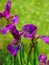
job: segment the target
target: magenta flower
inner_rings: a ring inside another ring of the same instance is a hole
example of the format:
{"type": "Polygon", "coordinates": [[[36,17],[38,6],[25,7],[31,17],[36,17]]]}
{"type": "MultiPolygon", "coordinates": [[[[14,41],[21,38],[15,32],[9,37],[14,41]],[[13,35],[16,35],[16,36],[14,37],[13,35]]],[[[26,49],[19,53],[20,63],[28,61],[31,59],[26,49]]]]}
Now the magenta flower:
{"type": "Polygon", "coordinates": [[[32,24],[28,24],[24,25],[24,26],[22,30],[23,31],[24,31],[23,37],[24,36],[26,38],[33,39],[34,38],[39,39],[39,38],[45,42],[45,43],[49,44],[49,36],[45,36],[41,35],[35,36],[37,29],[37,27],[32,24]]]}
{"type": "Polygon", "coordinates": [[[19,16],[10,14],[11,5],[11,1],[9,0],[8,1],[7,3],[6,3],[4,12],[0,12],[0,19],[3,17],[7,19],[9,21],[14,24],[17,24],[18,22],[18,17],[19,16]]]}
{"type": "Polygon", "coordinates": [[[41,61],[46,65],[47,56],[45,54],[41,54],[40,56],[39,54],[38,60],[41,61]]]}
{"type": "Polygon", "coordinates": [[[15,56],[18,52],[20,49],[22,45],[23,44],[20,44],[16,46],[14,46],[10,44],[8,44],[7,48],[9,52],[12,56],[15,56]]]}

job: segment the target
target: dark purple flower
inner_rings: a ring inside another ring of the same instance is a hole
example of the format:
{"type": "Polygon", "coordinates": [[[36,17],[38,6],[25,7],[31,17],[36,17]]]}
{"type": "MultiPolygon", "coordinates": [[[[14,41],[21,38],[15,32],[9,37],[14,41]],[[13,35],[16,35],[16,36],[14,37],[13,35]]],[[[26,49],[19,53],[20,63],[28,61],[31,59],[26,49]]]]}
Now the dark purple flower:
{"type": "Polygon", "coordinates": [[[24,30],[24,37],[29,38],[33,38],[34,37],[36,33],[37,27],[32,24],[28,24],[24,25],[24,26],[22,30],[23,32],[24,30]]]}
{"type": "Polygon", "coordinates": [[[16,46],[14,46],[10,44],[8,44],[7,48],[11,55],[14,56],[17,54],[20,49],[22,45],[23,44],[20,44],[16,46]]]}
{"type": "Polygon", "coordinates": [[[38,60],[44,62],[42,63],[46,64],[47,56],[45,54],[41,54],[40,56],[39,54],[38,60]]]}

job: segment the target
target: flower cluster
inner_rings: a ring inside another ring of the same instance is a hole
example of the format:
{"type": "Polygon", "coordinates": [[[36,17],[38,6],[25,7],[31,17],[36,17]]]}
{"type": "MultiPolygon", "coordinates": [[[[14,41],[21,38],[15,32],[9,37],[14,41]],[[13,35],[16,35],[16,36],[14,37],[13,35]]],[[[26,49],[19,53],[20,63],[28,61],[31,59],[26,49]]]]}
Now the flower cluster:
{"type": "Polygon", "coordinates": [[[17,53],[20,49],[22,46],[21,42],[19,43],[21,44],[17,44],[20,37],[22,36],[22,35],[26,38],[34,40],[32,39],[36,38],[36,40],[39,39],[43,40],[45,43],[49,44],[49,37],[48,36],[40,35],[36,36],[35,33],[36,35],[37,27],[35,25],[31,24],[25,24],[23,27],[21,32],[17,30],[16,26],[15,26],[18,22],[18,16],[17,15],[13,15],[10,13],[11,5],[11,1],[9,0],[8,1],[6,4],[5,9],[4,7],[4,12],[0,12],[0,20],[1,20],[3,16],[7,21],[8,23],[8,21],[12,24],[8,24],[1,29],[0,28],[0,33],[4,34],[8,33],[9,30],[10,32],[13,36],[14,38],[10,44],[8,44],[7,48],[11,55],[13,55],[13,56],[17,54],[17,53]],[[18,45],[14,46],[16,44],[18,45]]]}

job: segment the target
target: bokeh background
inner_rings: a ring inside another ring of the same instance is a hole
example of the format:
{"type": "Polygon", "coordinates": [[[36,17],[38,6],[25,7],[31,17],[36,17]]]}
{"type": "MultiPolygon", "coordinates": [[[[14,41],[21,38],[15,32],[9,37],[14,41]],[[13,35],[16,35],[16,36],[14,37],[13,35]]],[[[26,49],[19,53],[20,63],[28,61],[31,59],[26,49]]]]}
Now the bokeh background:
{"type": "MultiPolygon", "coordinates": [[[[28,24],[28,23],[36,25],[38,27],[37,34],[40,34],[49,36],[49,0],[10,0],[12,1],[11,14],[14,14],[12,15],[17,14],[19,18],[19,21],[17,25],[16,26],[18,30],[21,30],[24,24],[28,24]]],[[[6,53],[7,53],[7,51],[6,47],[8,43],[10,43],[13,37],[12,36],[10,33],[8,33],[4,35],[0,34],[0,64],[2,61],[2,57],[5,57],[7,60],[7,61],[11,62],[7,59],[11,58],[9,56],[8,58],[6,53]],[[6,54],[6,55],[5,55],[5,54],[6,54]]],[[[39,38],[38,42],[38,46],[39,54],[44,53],[46,54],[48,59],[49,59],[49,44],[46,44],[41,40],[39,38]]],[[[2,11],[4,11],[4,7],[7,1],[8,0],[0,0],[0,11],[4,12],[2,11]]],[[[7,22],[6,19],[2,18],[4,19],[0,20],[0,28],[4,26],[4,24],[5,26],[7,22]]],[[[27,45],[28,47],[29,43],[28,39],[22,39],[25,41],[23,41],[26,47],[24,48],[27,49],[27,50],[24,51],[27,52],[28,48],[27,45]]],[[[25,55],[26,57],[26,54],[25,55]]]]}

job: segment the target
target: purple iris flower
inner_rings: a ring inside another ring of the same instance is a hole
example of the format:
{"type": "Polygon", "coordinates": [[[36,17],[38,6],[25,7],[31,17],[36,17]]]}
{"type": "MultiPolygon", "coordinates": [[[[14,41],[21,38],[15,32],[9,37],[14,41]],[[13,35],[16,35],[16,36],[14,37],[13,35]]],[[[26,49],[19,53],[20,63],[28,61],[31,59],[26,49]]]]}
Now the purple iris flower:
{"type": "Polygon", "coordinates": [[[22,30],[23,31],[24,31],[23,37],[24,36],[26,38],[32,39],[33,38],[39,39],[39,38],[44,41],[44,42],[48,44],[49,42],[49,37],[47,36],[40,35],[36,36],[35,36],[37,29],[37,27],[35,25],[31,24],[28,24],[24,25],[24,26],[22,30]]]}
{"type": "Polygon", "coordinates": [[[47,56],[45,54],[41,54],[40,56],[39,54],[38,60],[41,61],[46,65],[47,56]]]}
{"type": "Polygon", "coordinates": [[[36,33],[37,27],[32,24],[28,24],[24,25],[24,26],[22,30],[23,32],[24,30],[24,37],[29,38],[33,38],[36,33]]]}
{"type": "Polygon", "coordinates": [[[13,35],[14,39],[13,38],[12,42],[9,42],[11,43],[7,45],[7,48],[11,55],[13,55],[13,56],[17,54],[20,49],[22,44],[20,44],[16,46],[16,45],[18,41],[20,36],[19,32],[14,25],[10,24],[7,25],[1,30],[0,31],[2,34],[6,34],[9,30],[12,35],[13,35]],[[15,45],[15,46],[14,47],[14,45],[15,45]]]}
{"type": "Polygon", "coordinates": [[[14,24],[17,24],[18,22],[18,17],[19,16],[10,14],[11,5],[11,1],[9,0],[8,1],[7,3],[6,3],[4,12],[0,12],[0,19],[3,17],[7,19],[9,21],[14,24]],[[12,19],[11,20],[11,18],[12,18],[12,19]]]}
{"type": "Polygon", "coordinates": [[[23,44],[20,44],[16,46],[14,46],[10,44],[8,44],[7,48],[9,52],[12,56],[15,56],[18,52],[20,49],[22,45],[23,44]]]}

